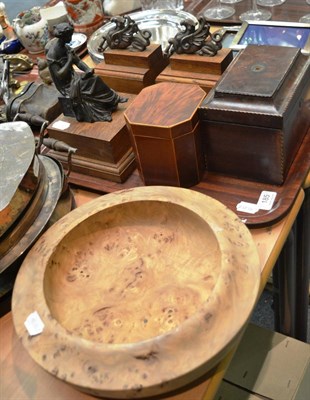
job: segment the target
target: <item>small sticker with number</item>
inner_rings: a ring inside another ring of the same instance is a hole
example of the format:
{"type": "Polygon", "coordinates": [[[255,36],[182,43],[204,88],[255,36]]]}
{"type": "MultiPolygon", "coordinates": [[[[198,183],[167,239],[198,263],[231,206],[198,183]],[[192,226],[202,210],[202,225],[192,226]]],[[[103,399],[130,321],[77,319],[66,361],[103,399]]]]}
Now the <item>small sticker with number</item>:
{"type": "Polygon", "coordinates": [[[70,127],[70,123],[69,123],[65,121],[56,121],[52,126],[53,128],[63,130],[68,129],[70,127]]]}
{"type": "Polygon", "coordinates": [[[258,200],[257,205],[261,210],[267,210],[267,211],[272,209],[277,194],[276,192],[266,191],[262,191],[258,200]]]}
{"type": "Polygon", "coordinates": [[[237,204],[237,211],[246,213],[251,214],[255,214],[259,209],[257,205],[257,204],[241,201],[241,202],[237,204]]]}
{"type": "Polygon", "coordinates": [[[29,314],[29,315],[24,323],[25,326],[30,336],[34,336],[42,333],[44,328],[44,324],[37,311],[32,312],[34,313],[29,314]]]}

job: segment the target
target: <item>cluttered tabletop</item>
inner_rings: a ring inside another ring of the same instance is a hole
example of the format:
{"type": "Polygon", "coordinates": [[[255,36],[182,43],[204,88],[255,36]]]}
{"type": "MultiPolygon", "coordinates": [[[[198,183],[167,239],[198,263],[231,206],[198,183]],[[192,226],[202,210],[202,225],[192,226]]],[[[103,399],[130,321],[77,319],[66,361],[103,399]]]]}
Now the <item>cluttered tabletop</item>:
{"type": "MultiPolygon", "coordinates": [[[[5,398],[41,396],[48,387],[61,399],[104,397],[137,398],[141,397],[182,400],[213,400],[246,327],[252,311],[279,257],[293,226],[298,234],[298,261],[303,259],[308,236],[297,215],[307,215],[310,156],[309,25],[301,20],[310,10],[306,0],[280,0],[272,7],[256,3],[268,16],[257,24],[240,16],[251,10],[255,2],[243,0],[228,5],[214,0],[184,0],[182,10],[135,7],[118,15],[107,15],[100,2],[50,0],[45,6],[22,12],[11,23],[2,9],[1,24],[1,123],[0,128],[1,160],[0,213],[1,333],[5,346],[1,346],[0,368],[5,377],[1,392],[5,398]],[[260,26],[266,27],[260,46],[241,45],[239,32],[253,24],[255,38],[260,26]],[[281,41],[269,43],[270,35],[279,28],[293,33],[288,47],[281,41]],[[218,6],[229,7],[229,16],[218,18],[218,6]],[[306,38],[301,44],[294,39],[306,38]],[[195,274],[187,272],[194,267],[195,274]]],[[[288,315],[296,304],[297,283],[289,282],[294,298],[284,297],[280,305],[288,315]]],[[[297,274],[303,275],[308,267],[302,260],[297,274]]],[[[295,326],[291,325],[286,333],[294,334],[295,326]]],[[[302,295],[309,296],[306,287],[302,295]]]]}

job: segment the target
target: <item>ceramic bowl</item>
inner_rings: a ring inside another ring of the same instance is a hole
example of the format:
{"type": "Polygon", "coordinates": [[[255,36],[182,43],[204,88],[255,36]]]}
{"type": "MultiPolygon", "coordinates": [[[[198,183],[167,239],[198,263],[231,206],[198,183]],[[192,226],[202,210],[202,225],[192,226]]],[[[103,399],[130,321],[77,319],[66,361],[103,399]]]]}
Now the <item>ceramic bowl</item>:
{"type": "Polygon", "coordinates": [[[87,36],[85,34],[81,33],[73,33],[71,42],[69,44],[70,47],[76,51],[78,51],[82,46],[86,44],[87,40],[87,36]]]}
{"type": "Polygon", "coordinates": [[[100,197],[71,212],[48,230],[29,253],[20,270],[15,284],[12,303],[13,319],[17,334],[33,359],[50,373],[81,390],[96,396],[115,398],[138,398],[162,394],[181,387],[201,377],[219,362],[227,353],[243,331],[257,298],[260,280],[260,269],[257,251],[249,231],[236,215],[219,202],[200,193],[181,188],[153,186],[121,191],[100,197]],[[31,337],[23,322],[35,311],[44,325],[43,332],[31,337]]]}
{"type": "MultiPolygon", "coordinates": [[[[148,30],[152,32],[151,42],[162,45],[163,50],[165,49],[168,43],[168,39],[174,37],[181,28],[180,22],[188,18],[198,24],[197,18],[188,12],[182,11],[172,10],[150,9],[152,10],[139,11],[128,15],[137,23],[140,30],[148,30]]],[[[89,54],[94,62],[98,63],[104,59],[103,53],[98,51],[101,41],[102,35],[116,25],[112,22],[108,22],[92,34],[87,45],[89,54]]]]}

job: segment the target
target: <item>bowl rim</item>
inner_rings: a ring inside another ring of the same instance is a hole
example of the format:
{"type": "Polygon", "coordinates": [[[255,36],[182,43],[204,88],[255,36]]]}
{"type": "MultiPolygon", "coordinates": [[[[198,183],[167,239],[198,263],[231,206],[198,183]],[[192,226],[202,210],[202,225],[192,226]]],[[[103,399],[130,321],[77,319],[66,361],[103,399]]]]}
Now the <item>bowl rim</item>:
{"type": "Polygon", "coordinates": [[[19,272],[15,283],[12,300],[12,311],[15,330],[32,358],[48,372],[88,393],[118,398],[139,397],[165,393],[179,388],[202,376],[213,367],[227,354],[244,329],[256,302],[260,283],[260,264],[257,249],[250,232],[237,215],[217,200],[203,194],[187,189],[172,187],[151,186],[124,190],[105,195],[91,201],[72,211],[51,227],[38,241],[27,256],[19,272]],[[221,274],[209,299],[193,317],[186,321],[186,329],[175,329],[164,334],[141,342],[121,344],[109,344],[94,342],[71,334],[57,321],[51,315],[44,296],[43,289],[45,268],[54,250],[65,236],[85,219],[113,206],[129,202],[142,200],[146,201],[153,200],[181,205],[199,215],[211,228],[222,250],[221,274]],[[42,334],[30,338],[24,324],[25,319],[34,311],[38,312],[45,325],[42,334]],[[46,355],[51,360],[53,352],[57,349],[63,349],[63,354],[54,362],[46,363],[46,355]],[[239,300],[237,317],[232,320],[229,304],[239,300]],[[148,375],[148,381],[141,384],[141,380],[134,371],[141,369],[148,375]],[[218,294],[221,290],[224,294],[231,293],[231,297],[222,304],[218,300],[218,294]],[[97,377],[108,369],[110,380],[101,380],[97,377]],[[225,218],[225,225],[217,223],[219,214],[225,218]],[[230,261],[236,256],[241,265],[236,266],[230,261]],[[219,324],[223,328],[216,338],[216,328],[219,324]],[[245,283],[251,288],[245,292],[241,290],[245,283]],[[78,372],[72,376],[73,369],[78,366],[78,372]],[[57,230],[62,232],[59,237],[54,237],[57,230]],[[155,373],[160,368],[164,375],[155,373]],[[229,276],[234,276],[228,284],[229,276]],[[174,350],[178,343],[178,353],[174,350]],[[89,375],[89,370],[97,371],[89,375]]]}

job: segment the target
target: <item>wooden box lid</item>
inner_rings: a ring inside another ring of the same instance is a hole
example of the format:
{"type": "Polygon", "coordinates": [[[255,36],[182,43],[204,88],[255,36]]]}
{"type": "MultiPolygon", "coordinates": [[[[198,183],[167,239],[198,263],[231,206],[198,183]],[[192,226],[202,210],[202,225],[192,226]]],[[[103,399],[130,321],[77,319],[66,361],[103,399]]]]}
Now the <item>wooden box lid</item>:
{"type": "Polygon", "coordinates": [[[124,114],[126,120],[129,124],[133,135],[172,139],[180,136],[193,130],[198,122],[198,114],[197,110],[206,94],[204,90],[197,85],[167,82],[163,82],[145,88],[138,94],[132,103],[127,109],[124,114]]]}
{"type": "Polygon", "coordinates": [[[250,45],[245,48],[235,59],[223,74],[222,78],[204,101],[200,110],[202,118],[216,121],[238,123],[282,129],[285,119],[289,115],[298,101],[303,98],[309,83],[310,58],[302,54],[300,49],[276,46],[258,46],[250,45]]]}

